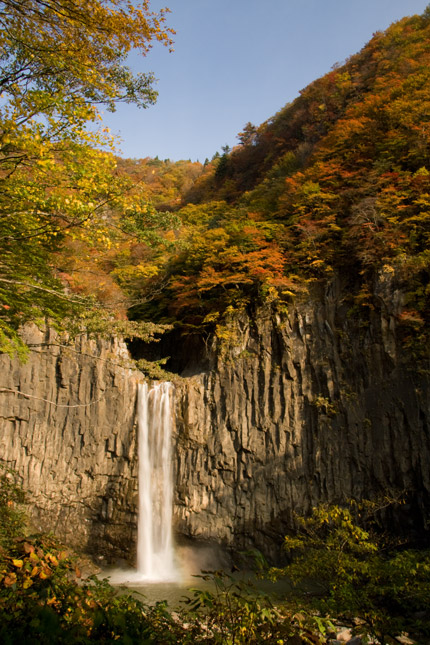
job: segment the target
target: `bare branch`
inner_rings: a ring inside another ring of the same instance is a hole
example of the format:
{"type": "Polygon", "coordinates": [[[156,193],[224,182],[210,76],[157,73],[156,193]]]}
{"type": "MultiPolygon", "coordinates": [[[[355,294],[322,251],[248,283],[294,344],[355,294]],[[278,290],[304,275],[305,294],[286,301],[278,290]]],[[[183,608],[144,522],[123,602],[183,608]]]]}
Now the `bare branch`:
{"type": "Polygon", "coordinates": [[[8,279],[4,278],[0,278],[0,282],[12,284],[20,286],[24,286],[33,289],[45,292],[58,298],[71,302],[78,302],[82,303],[86,300],[77,296],[68,296],[64,293],[33,284],[16,280],[8,279]]]}
{"type": "MultiPolygon", "coordinates": [[[[35,399],[47,403],[56,407],[65,408],[72,408],[87,407],[91,405],[95,404],[101,401],[105,396],[99,398],[88,403],[82,404],[60,404],[53,401],[32,395],[24,393],[18,390],[6,388],[0,388],[0,392],[7,393],[11,393],[19,395],[29,399],[35,399]]],[[[111,386],[108,390],[114,389],[115,386],[111,386]]]]}

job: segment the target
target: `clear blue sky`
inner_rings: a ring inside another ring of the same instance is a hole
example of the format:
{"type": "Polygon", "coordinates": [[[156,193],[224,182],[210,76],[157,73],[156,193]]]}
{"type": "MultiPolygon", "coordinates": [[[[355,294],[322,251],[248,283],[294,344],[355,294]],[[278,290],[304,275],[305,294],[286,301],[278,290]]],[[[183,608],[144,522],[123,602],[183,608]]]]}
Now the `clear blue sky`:
{"type": "Polygon", "coordinates": [[[204,161],[226,144],[232,147],[238,143],[236,136],[248,121],[258,125],[279,111],[287,102],[292,101],[305,86],[362,48],[375,31],[386,29],[392,22],[405,16],[423,12],[430,0],[165,0],[153,0],[150,4],[153,11],[167,5],[171,10],[168,20],[170,26],[176,30],[174,53],[157,44],[146,58],[132,56],[131,65],[137,71],[153,71],[157,79],[158,102],[144,111],[132,106],[120,106],[115,114],[104,113],[104,122],[115,133],[121,135],[121,156],[141,158],[148,156],[174,160],[188,159],[204,161]]]}

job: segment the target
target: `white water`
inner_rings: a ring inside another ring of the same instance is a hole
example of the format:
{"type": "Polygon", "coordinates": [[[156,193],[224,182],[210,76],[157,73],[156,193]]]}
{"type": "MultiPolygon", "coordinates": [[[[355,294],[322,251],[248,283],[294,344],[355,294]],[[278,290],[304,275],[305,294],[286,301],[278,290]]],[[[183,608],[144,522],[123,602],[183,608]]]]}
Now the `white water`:
{"type": "Polygon", "coordinates": [[[138,385],[138,442],[139,472],[138,477],[139,493],[137,559],[137,571],[111,571],[111,582],[116,583],[130,582],[134,583],[178,581],[180,577],[175,563],[172,533],[172,511],[173,489],[171,459],[172,414],[171,405],[173,387],[171,383],[153,383],[149,388],[146,383],[138,385]]]}
{"type": "Polygon", "coordinates": [[[137,569],[142,578],[157,581],[173,579],[177,577],[174,561],[172,534],[172,508],[173,490],[171,466],[171,444],[172,422],[171,403],[172,385],[168,383],[154,383],[150,389],[146,383],[139,386],[138,411],[139,443],[139,508],[137,558],[137,569]]]}

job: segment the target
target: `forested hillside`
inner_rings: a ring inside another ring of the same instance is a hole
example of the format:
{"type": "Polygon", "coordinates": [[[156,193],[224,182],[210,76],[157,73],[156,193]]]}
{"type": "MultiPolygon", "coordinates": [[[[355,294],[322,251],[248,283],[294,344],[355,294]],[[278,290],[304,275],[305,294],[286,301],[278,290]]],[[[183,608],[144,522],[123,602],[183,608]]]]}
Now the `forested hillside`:
{"type": "Polygon", "coordinates": [[[172,254],[162,261],[143,285],[143,294],[157,294],[148,305],[132,311],[137,316],[156,315],[161,320],[180,320],[191,327],[212,325],[227,311],[240,309],[256,301],[270,301],[282,306],[310,288],[313,283],[329,280],[336,272],[349,282],[351,310],[364,315],[375,306],[374,284],[383,276],[406,292],[401,320],[405,330],[405,340],[422,335],[429,316],[429,216],[430,194],[429,152],[430,76],[430,10],[421,15],[403,19],[383,33],[377,33],[363,50],[304,89],[299,97],[258,128],[249,123],[239,135],[240,145],[214,160],[187,192],[180,215],[179,241],[172,254]]]}
{"type": "Polygon", "coordinates": [[[156,100],[152,73],[134,74],[126,65],[132,49],[144,55],[158,42],[171,47],[173,33],[164,23],[167,10],[155,14],[143,0],[0,0],[0,397],[0,642],[51,643],[339,643],[340,635],[350,643],[429,643],[430,373],[428,360],[430,319],[430,4],[424,15],[405,18],[372,38],[363,50],[304,89],[298,98],[260,126],[246,123],[233,151],[226,146],[204,163],[153,158],[120,159],[108,129],[101,126],[101,105],[110,110],[123,101],[145,108],[156,100]],[[149,505],[197,564],[201,554],[229,551],[235,570],[239,552],[254,560],[260,575],[287,576],[294,587],[275,602],[218,570],[212,576],[216,592],[194,590],[185,610],[169,611],[164,601],[149,607],[92,577],[82,581],[80,560],[53,537],[32,532],[53,530],[101,563],[136,561],[138,525],[148,527],[149,505]],[[173,518],[160,511],[160,495],[139,504],[139,490],[166,479],[172,462],[172,493],[165,496],[173,518]],[[150,401],[146,384],[151,378],[175,381],[175,397],[150,401]],[[151,472],[146,467],[145,446],[164,457],[151,472]],[[173,443],[161,450],[160,435],[173,443]],[[269,568],[263,555],[278,566],[269,568]]]}
{"type": "MultiPolygon", "coordinates": [[[[124,160],[95,148],[108,133],[89,134],[84,123],[97,120],[97,108],[83,99],[85,94],[96,102],[134,101],[143,105],[155,99],[150,76],[138,80],[131,91],[132,77],[118,69],[112,52],[111,87],[99,86],[80,57],[61,82],[43,72],[51,62],[50,38],[59,25],[41,26],[40,39],[46,39],[49,57],[30,64],[22,79],[11,54],[14,46],[18,56],[28,35],[11,8],[7,18],[17,34],[3,55],[6,63],[2,84],[10,101],[2,107],[1,235],[4,244],[0,275],[2,348],[12,353],[20,344],[16,331],[25,320],[56,320],[60,327],[69,316],[89,326],[88,311],[95,307],[97,320],[127,319],[178,322],[191,331],[215,331],[227,310],[228,314],[265,301],[281,308],[338,274],[348,283],[349,310],[365,317],[375,305],[375,285],[382,277],[405,294],[400,319],[407,345],[423,341],[429,316],[429,247],[430,162],[429,158],[430,70],[430,11],[401,20],[383,33],[377,33],[363,50],[304,89],[296,100],[257,128],[249,122],[238,136],[239,145],[204,164],[154,159],[124,160]],[[52,106],[46,108],[43,98],[57,87],[52,106]],[[70,95],[71,85],[82,87],[70,95]]],[[[150,37],[169,43],[169,33],[154,21],[150,37]]]]}

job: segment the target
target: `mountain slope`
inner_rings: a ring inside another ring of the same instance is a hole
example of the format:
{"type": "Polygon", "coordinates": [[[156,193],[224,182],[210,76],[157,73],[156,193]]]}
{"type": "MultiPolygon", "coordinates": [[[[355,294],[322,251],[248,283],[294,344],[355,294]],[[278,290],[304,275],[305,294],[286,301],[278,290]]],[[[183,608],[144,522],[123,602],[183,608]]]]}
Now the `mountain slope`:
{"type": "Polygon", "coordinates": [[[250,123],[240,135],[241,145],[212,163],[212,170],[198,178],[187,195],[188,203],[181,211],[180,246],[142,288],[148,294],[161,289],[160,296],[152,297],[150,305],[134,309],[131,315],[178,319],[192,327],[212,325],[228,310],[246,307],[250,302],[269,300],[281,303],[308,289],[311,283],[324,281],[339,273],[349,282],[351,305],[363,312],[375,306],[374,291],[381,272],[404,292],[403,324],[421,334],[430,315],[429,289],[430,125],[430,9],[421,16],[408,17],[392,25],[385,33],[377,33],[362,51],[303,90],[298,99],[256,129],[250,123]]]}

